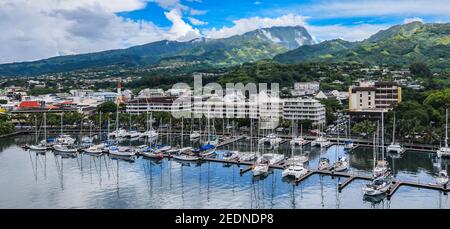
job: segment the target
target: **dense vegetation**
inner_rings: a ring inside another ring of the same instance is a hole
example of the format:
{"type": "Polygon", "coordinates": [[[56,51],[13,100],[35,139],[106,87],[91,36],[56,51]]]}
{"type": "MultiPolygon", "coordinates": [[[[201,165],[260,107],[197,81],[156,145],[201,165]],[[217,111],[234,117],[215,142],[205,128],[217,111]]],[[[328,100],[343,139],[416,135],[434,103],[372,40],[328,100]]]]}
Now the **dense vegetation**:
{"type": "Polygon", "coordinates": [[[274,59],[284,63],[301,61],[340,62],[356,62],[374,65],[384,65],[382,64],[407,66],[415,61],[424,62],[434,70],[444,70],[450,73],[450,68],[449,64],[450,58],[450,23],[444,24],[423,24],[419,22],[413,22],[408,24],[394,26],[384,31],[382,30],[364,41],[352,43],[340,40],[327,41],[316,45],[308,46],[304,46],[292,51],[278,55],[274,59]]]}

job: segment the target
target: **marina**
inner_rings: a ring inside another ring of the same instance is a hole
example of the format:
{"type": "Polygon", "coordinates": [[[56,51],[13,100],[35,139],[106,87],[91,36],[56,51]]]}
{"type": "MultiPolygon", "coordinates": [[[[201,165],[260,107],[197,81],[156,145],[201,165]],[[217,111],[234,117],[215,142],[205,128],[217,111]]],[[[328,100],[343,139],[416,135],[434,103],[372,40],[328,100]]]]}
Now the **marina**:
{"type": "MultiPolygon", "coordinates": [[[[132,208],[164,208],[164,206],[156,207],[154,202],[148,202],[148,198],[158,195],[162,197],[176,195],[167,190],[167,183],[174,185],[188,201],[177,202],[167,201],[165,207],[196,208],[207,208],[217,205],[227,208],[233,204],[222,202],[231,195],[236,199],[244,198],[237,207],[260,208],[294,208],[294,200],[296,208],[304,203],[304,208],[337,208],[337,205],[321,204],[316,195],[321,192],[321,188],[328,190],[322,198],[330,198],[330,192],[337,192],[339,196],[348,196],[348,192],[362,196],[359,201],[347,199],[347,205],[343,203],[345,199],[332,201],[340,201],[339,208],[386,208],[389,201],[389,207],[395,208],[391,203],[397,203],[399,208],[405,207],[400,202],[396,202],[397,198],[407,198],[410,192],[420,195],[424,193],[433,192],[426,198],[446,199],[449,190],[446,186],[435,184],[434,177],[436,172],[432,162],[436,160],[434,153],[409,151],[400,158],[388,158],[396,178],[389,190],[380,202],[374,201],[366,201],[361,192],[361,185],[372,179],[370,168],[371,147],[360,146],[355,148],[348,154],[344,149],[344,145],[334,145],[324,149],[308,146],[292,148],[287,140],[276,149],[261,148],[259,152],[269,152],[287,155],[282,161],[270,165],[269,173],[260,177],[252,177],[251,170],[255,162],[223,159],[222,155],[229,150],[247,151],[249,147],[249,137],[231,137],[219,142],[216,152],[216,157],[199,158],[195,161],[180,161],[172,159],[173,155],[164,154],[164,159],[151,159],[139,156],[134,159],[112,157],[105,153],[94,155],[79,152],[75,154],[54,154],[49,151],[43,153],[24,150],[20,146],[33,141],[31,136],[25,136],[26,142],[15,137],[7,138],[0,154],[1,161],[15,160],[22,161],[18,172],[6,165],[0,169],[1,174],[25,176],[32,169],[32,175],[23,179],[22,184],[13,183],[1,187],[7,187],[5,191],[25,186],[33,189],[45,184],[50,186],[53,194],[73,193],[76,189],[81,199],[93,194],[102,195],[109,193],[107,198],[112,198],[114,204],[107,207],[118,208],[126,207],[123,203],[133,204],[132,208]],[[293,179],[281,178],[281,172],[290,165],[285,162],[293,151],[295,155],[310,154],[307,164],[308,172],[299,178],[293,179]],[[328,155],[332,162],[336,152],[349,157],[350,169],[344,173],[331,170],[317,170],[318,158],[328,155]],[[205,193],[195,194],[186,190],[209,188],[213,197],[200,203],[198,199],[203,199],[205,193]],[[137,197],[144,194],[141,189],[149,189],[146,204],[135,202],[137,197]],[[419,158],[418,168],[427,168],[425,172],[409,166],[407,162],[415,158],[419,158]],[[309,190],[310,200],[297,193],[303,189],[309,190]],[[139,193],[129,193],[135,186],[139,187],[139,193]],[[325,188],[317,186],[324,181],[328,182],[325,188]],[[269,182],[277,186],[271,192],[269,182]],[[211,183],[204,184],[209,179],[215,180],[211,183]],[[87,191],[83,189],[91,190],[95,186],[97,191],[87,191]],[[200,197],[190,196],[186,193],[202,196],[200,197]],[[150,182],[146,188],[141,185],[150,182]],[[242,194],[246,190],[252,194],[242,194]],[[270,198],[278,199],[271,203],[270,198]],[[404,160],[407,164],[401,165],[404,160]],[[174,179],[174,174],[179,177],[174,179]],[[365,158],[362,162],[360,157],[365,158]],[[30,160],[32,165],[30,170],[30,160]]],[[[441,202],[428,208],[450,208],[450,202],[441,202]]],[[[141,141],[125,141],[120,144],[135,147],[141,145],[141,141]]],[[[44,207],[49,203],[47,198],[37,202],[35,207],[44,207]]],[[[2,206],[16,206],[11,201],[0,198],[2,206]]],[[[69,207],[72,202],[60,200],[59,206],[69,207]]],[[[180,142],[180,136],[172,135],[172,142],[180,142]]],[[[93,207],[92,202],[85,206],[70,206],[76,208],[93,207]]],[[[189,135],[184,135],[184,142],[189,142],[189,135]]],[[[168,139],[161,135],[162,144],[168,139]]],[[[99,202],[95,207],[107,206],[99,202]]]]}

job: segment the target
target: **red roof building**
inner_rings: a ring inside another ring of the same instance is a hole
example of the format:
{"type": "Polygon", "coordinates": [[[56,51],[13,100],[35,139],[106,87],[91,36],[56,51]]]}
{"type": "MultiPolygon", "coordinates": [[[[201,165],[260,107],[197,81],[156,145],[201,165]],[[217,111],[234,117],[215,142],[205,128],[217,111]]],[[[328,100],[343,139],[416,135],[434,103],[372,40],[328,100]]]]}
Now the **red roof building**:
{"type": "Polygon", "coordinates": [[[19,104],[18,109],[20,109],[35,108],[39,108],[41,107],[41,103],[38,101],[23,101],[19,104]]]}

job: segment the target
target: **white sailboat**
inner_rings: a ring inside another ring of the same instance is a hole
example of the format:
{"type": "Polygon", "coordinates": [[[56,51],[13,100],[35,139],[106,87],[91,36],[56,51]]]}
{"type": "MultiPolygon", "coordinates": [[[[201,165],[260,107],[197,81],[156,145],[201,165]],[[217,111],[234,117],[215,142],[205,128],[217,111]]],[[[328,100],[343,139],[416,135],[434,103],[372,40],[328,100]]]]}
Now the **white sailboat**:
{"type": "Polygon", "coordinates": [[[331,145],[331,143],[327,138],[322,136],[322,132],[319,128],[319,135],[316,139],[311,142],[311,146],[317,146],[322,148],[326,148],[331,145]]]}
{"type": "MultiPolygon", "coordinates": [[[[40,142],[40,143],[36,145],[32,145],[28,146],[29,149],[33,151],[40,152],[45,152],[47,149],[47,139],[46,122],[46,113],[44,113],[44,140],[40,142]]],[[[37,127],[37,120],[36,122],[36,129],[37,127]]],[[[36,133],[37,135],[37,132],[36,133]]]]}
{"type": "Polygon", "coordinates": [[[55,140],[56,144],[63,145],[72,145],[74,144],[76,140],[69,135],[63,133],[63,113],[61,113],[61,133],[55,140]]]}
{"type": "Polygon", "coordinates": [[[340,132],[339,125],[337,125],[338,136],[337,137],[337,144],[335,152],[336,158],[336,160],[334,164],[333,165],[333,170],[337,172],[341,172],[346,170],[349,169],[349,162],[347,157],[338,157],[338,151],[340,143],[340,132]]]}
{"type": "Polygon", "coordinates": [[[391,179],[387,177],[381,177],[379,178],[373,180],[373,181],[362,188],[363,194],[369,196],[376,196],[384,194],[388,191],[392,183],[392,179],[391,179]]]}
{"type": "MultiPolygon", "coordinates": [[[[373,170],[373,174],[374,178],[385,177],[390,175],[389,163],[385,160],[385,155],[384,146],[385,148],[384,141],[384,113],[382,112],[381,116],[382,122],[381,126],[381,130],[379,129],[379,125],[378,124],[377,133],[379,133],[379,131],[381,131],[381,160],[377,160],[377,158],[374,160],[376,164],[373,170]]],[[[374,144],[374,148],[376,147],[374,144]]]]}
{"type": "Polygon", "coordinates": [[[444,147],[440,147],[440,148],[437,152],[438,157],[450,157],[450,147],[448,145],[448,107],[446,110],[446,119],[445,136],[445,143],[444,147]]]}
{"type": "MultiPolygon", "coordinates": [[[[294,131],[294,124],[292,127],[292,138],[290,142],[290,145],[293,146],[302,146],[307,144],[307,142],[302,136],[302,124],[301,127],[301,132],[300,136],[295,136],[294,131]]],[[[297,130],[297,126],[295,124],[295,130],[297,130]]]]}
{"type": "Polygon", "coordinates": [[[288,163],[288,167],[284,169],[282,173],[282,177],[289,177],[291,176],[297,179],[304,175],[309,171],[305,168],[304,164],[308,161],[308,157],[303,155],[299,156],[293,156],[285,161],[287,165],[288,163]]]}
{"type": "Polygon", "coordinates": [[[344,141],[344,150],[349,151],[353,150],[354,144],[352,139],[351,138],[351,128],[350,119],[349,117],[348,124],[346,134],[346,139],[344,141]]]}
{"type": "Polygon", "coordinates": [[[395,137],[396,123],[395,112],[394,114],[393,131],[392,140],[391,144],[387,147],[387,152],[394,152],[399,154],[403,152],[404,150],[402,146],[397,142],[395,141],[395,137]]]}

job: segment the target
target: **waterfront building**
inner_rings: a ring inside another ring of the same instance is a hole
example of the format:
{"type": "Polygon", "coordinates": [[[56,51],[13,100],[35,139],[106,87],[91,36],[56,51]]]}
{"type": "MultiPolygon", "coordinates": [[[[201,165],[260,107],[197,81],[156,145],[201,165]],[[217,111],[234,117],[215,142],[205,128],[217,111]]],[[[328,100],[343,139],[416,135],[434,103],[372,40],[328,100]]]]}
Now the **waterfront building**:
{"type": "Polygon", "coordinates": [[[284,100],[283,111],[283,118],[287,120],[311,120],[315,124],[324,124],[326,121],[326,111],[325,106],[315,99],[311,98],[290,98],[284,100]]]}
{"type": "Polygon", "coordinates": [[[349,114],[353,116],[362,116],[366,117],[371,116],[379,116],[381,112],[386,112],[392,109],[394,105],[399,104],[402,100],[401,91],[401,87],[395,82],[359,82],[358,84],[349,88],[349,114]]]}

